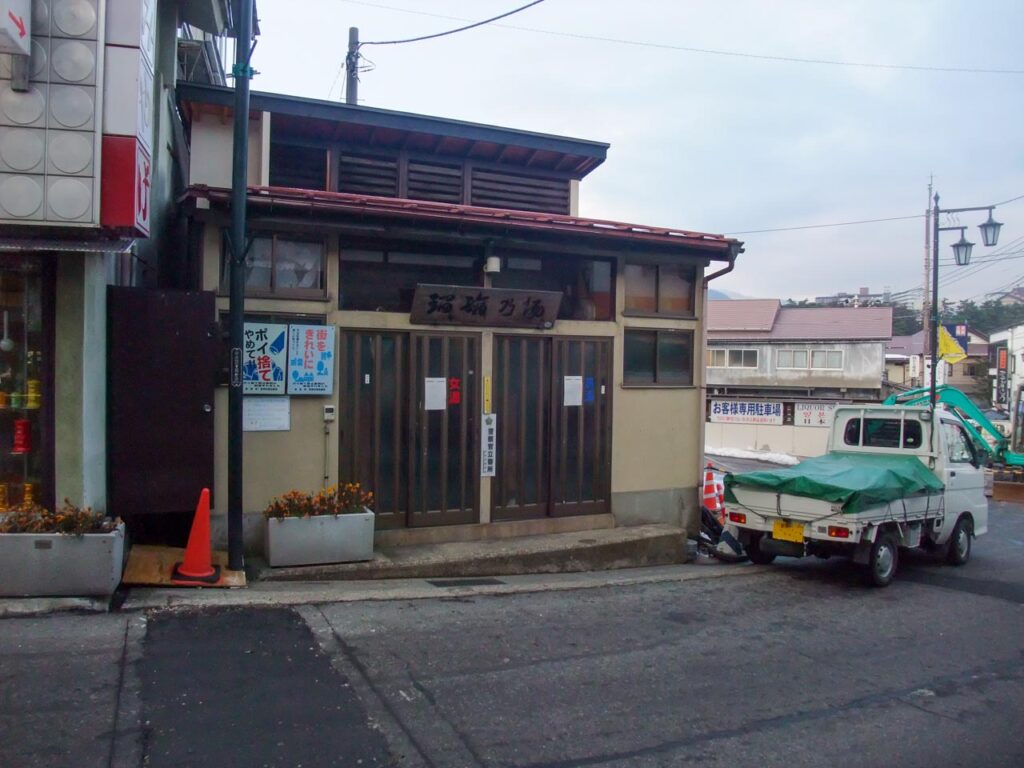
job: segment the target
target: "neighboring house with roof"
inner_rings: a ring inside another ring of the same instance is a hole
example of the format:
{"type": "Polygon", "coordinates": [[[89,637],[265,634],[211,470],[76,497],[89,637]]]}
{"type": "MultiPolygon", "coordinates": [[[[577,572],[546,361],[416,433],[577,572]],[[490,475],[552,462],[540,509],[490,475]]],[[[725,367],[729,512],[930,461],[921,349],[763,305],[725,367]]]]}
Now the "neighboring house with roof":
{"type": "Polygon", "coordinates": [[[821,453],[836,402],[876,402],[882,398],[886,343],[891,339],[892,309],[888,307],[789,307],[772,300],[709,301],[706,361],[708,386],[708,444],[726,447],[768,449],[806,456],[821,453]]]}
{"type": "Polygon", "coordinates": [[[993,298],[1001,304],[1005,306],[1024,304],[1024,286],[1016,286],[1012,289],[1003,293],[994,295],[993,298]]]}
{"type": "MultiPolygon", "coordinates": [[[[377,530],[405,542],[489,536],[486,524],[502,522],[507,532],[537,533],[649,522],[696,526],[703,451],[703,347],[706,281],[732,267],[742,244],[722,236],[579,217],[578,183],[605,160],[608,144],[279,94],[252,93],[250,121],[248,221],[253,238],[246,271],[246,321],[257,351],[245,350],[247,426],[244,487],[247,545],[260,548],[261,513],[273,496],[353,479],[374,493],[377,530]]],[[[225,87],[186,85],[177,91],[190,142],[190,185],[180,207],[189,231],[181,286],[209,301],[209,321],[226,311],[225,231],[229,228],[233,92],[225,87]]],[[[194,436],[202,463],[189,471],[214,475],[214,536],[222,539],[226,506],[227,431],[218,417],[214,434],[194,436]]],[[[160,388],[219,413],[227,407],[227,389],[165,359],[160,388]]],[[[159,457],[140,457],[123,478],[159,475],[159,457]]],[[[150,419],[145,427],[158,436],[163,426],[150,419]]],[[[194,439],[169,429],[175,441],[194,439]]]]}
{"type": "MultiPolygon", "coordinates": [[[[946,324],[945,328],[956,339],[967,355],[965,359],[955,363],[943,362],[938,370],[937,383],[949,385],[961,390],[981,406],[987,406],[991,402],[989,336],[964,324],[946,324]]],[[[900,390],[930,386],[931,366],[930,343],[923,330],[909,336],[894,336],[886,346],[886,384],[889,390],[900,390]]]]}

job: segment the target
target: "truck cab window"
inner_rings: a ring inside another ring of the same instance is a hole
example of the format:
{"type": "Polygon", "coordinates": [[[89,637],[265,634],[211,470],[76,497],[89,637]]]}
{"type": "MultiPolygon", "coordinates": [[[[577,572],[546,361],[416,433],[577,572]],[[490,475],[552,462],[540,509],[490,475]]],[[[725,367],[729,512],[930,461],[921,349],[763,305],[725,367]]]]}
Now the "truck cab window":
{"type": "Polygon", "coordinates": [[[864,435],[861,443],[860,435],[862,426],[861,419],[855,418],[848,421],[844,430],[844,441],[845,445],[879,448],[897,448],[916,449],[922,445],[922,435],[920,422],[913,420],[874,418],[865,419],[863,425],[864,435]],[[900,441],[901,431],[902,423],[902,446],[900,441]]]}
{"type": "Polygon", "coordinates": [[[973,449],[964,431],[957,424],[943,423],[942,428],[950,463],[975,463],[975,457],[973,449]]]}

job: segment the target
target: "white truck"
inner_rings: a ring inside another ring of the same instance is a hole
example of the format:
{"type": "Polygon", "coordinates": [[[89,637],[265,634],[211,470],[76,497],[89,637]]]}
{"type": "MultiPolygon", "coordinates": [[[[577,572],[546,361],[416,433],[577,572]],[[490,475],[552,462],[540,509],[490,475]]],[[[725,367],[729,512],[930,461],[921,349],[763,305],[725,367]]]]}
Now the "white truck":
{"type": "Polygon", "coordinates": [[[837,406],[825,456],[806,460],[795,466],[771,471],[725,475],[727,522],[753,562],[767,565],[777,556],[846,556],[865,566],[869,584],[887,586],[897,571],[900,547],[943,552],[949,564],[961,565],[970,558],[972,538],[988,532],[988,506],[984,491],[983,450],[976,445],[959,417],[940,406],[837,406]]]}

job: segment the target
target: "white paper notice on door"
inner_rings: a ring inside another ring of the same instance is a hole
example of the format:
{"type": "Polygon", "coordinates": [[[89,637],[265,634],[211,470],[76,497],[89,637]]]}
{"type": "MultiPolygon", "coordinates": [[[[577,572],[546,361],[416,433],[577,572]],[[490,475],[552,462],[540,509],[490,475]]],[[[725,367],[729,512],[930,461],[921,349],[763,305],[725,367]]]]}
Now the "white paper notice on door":
{"type": "Polygon", "coordinates": [[[424,409],[428,411],[446,410],[447,386],[447,379],[443,377],[425,377],[424,400],[424,409]]]}
{"type": "Polygon", "coordinates": [[[564,386],[563,405],[568,407],[571,406],[582,406],[583,402],[583,376],[564,376],[564,386]]]}

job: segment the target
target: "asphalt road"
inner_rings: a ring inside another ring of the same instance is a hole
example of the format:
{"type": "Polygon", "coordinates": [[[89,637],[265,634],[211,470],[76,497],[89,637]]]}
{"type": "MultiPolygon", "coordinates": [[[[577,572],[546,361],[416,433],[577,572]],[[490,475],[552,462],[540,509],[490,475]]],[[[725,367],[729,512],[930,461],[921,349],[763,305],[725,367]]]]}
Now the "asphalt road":
{"type": "Polygon", "coordinates": [[[1024,512],[993,504],[993,535],[979,540],[971,563],[956,570],[925,557],[909,558],[895,583],[883,591],[862,586],[856,569],[841,560],[791,562],[763,572],[708,581],[465,600],[305,608],[323,617],[366,703],[409,765],[460,766],[734,766],[1021,766],[1024,757],[1024,512]]]}
{"type": "Polygon", "coordinates": [[[1024,766],[1024,507],[992,504],[992,534],[977,541],[971,563],[956,570],[924,556],[905,558],[895,583],[883,591],[862,586],[855,568],[840,560],[783,562],[766,570],[740,564],[732,576],[611,588],[452,599],[349,603],[285,609],[57,617],[0,621],[0,766],[301,766],[355,765],[528,767],[611,766],[991,766],[1024,766]]]}

